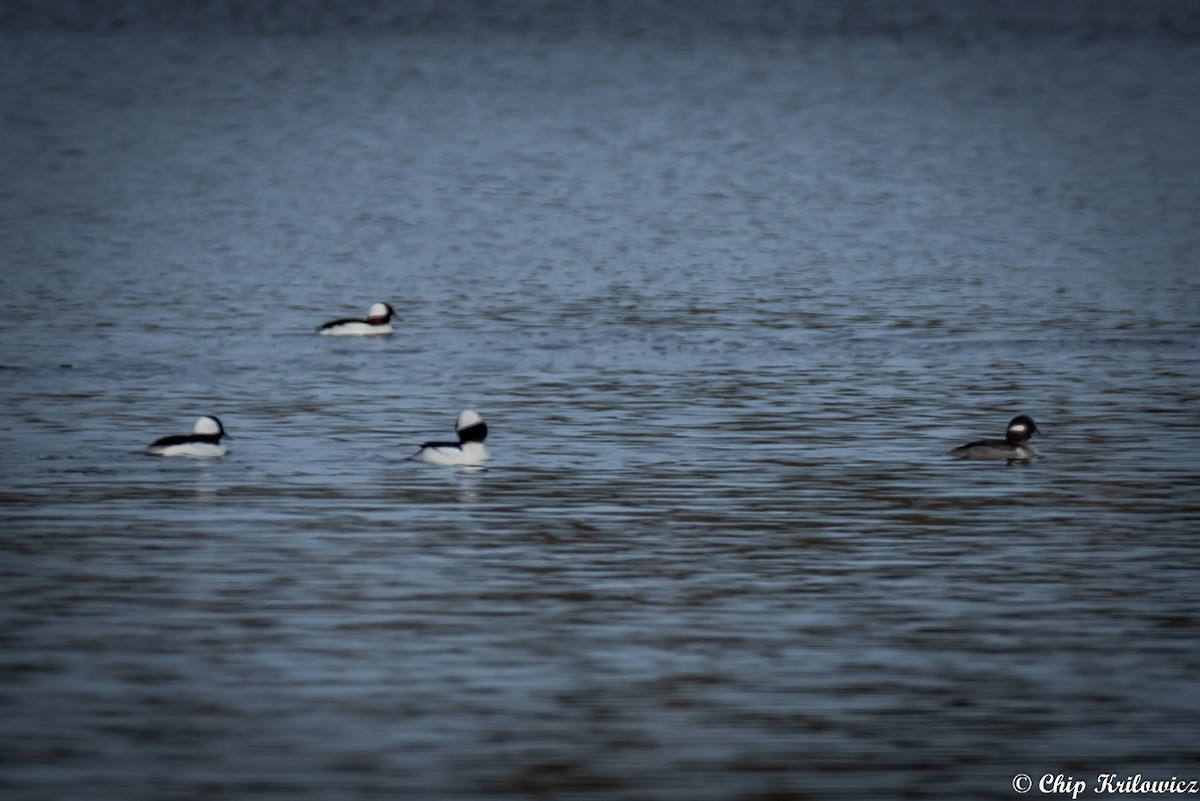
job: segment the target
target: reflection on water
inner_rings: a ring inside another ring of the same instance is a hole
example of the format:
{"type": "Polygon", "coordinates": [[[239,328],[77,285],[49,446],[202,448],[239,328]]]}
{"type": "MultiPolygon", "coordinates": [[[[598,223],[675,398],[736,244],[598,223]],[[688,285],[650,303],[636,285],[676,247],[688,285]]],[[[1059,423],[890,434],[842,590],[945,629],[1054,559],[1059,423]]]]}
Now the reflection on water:
{"type": "Polygon", "coordinates": [[[1198,397],[1194,62],[1178,41],[936,44],[920,39],[698,39],[688,46],[587,36],[563,46],[508,37],[147,38],[133,33],[102,36],[26,35],[8,48],[3,270],[0,589],[2,787],[23,798],[658,798],[1005,797],[1017,772],[1200,774],[1196,741],[1198,397]],[[407,457],[465,407],[486,416],[493,462],[476,471],[416,464],[407,457]],[[1047,435],[1031,465],[956,462],[945,453],[968,439],[999,435],[1015,413],[1030,413],[1047,435]],[[221,461],[148,459],[144,444],[202,414],[219,414],[235,438],[221,461]],[[311,334],[316,323],[381,299],[397,308],[396,335],[377,341],[331,341],[311,334]]]}

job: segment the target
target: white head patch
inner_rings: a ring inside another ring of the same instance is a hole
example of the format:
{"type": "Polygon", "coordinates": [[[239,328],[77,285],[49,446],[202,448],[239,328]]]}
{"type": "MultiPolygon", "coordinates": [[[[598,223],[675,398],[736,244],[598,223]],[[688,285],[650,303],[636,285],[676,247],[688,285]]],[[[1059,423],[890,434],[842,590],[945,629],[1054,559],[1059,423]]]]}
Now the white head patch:
{"type": "Polygon", "coordinates": [[[456,432],[477,424],[483,422],[481,417],[476,412],[469,410],[465,410],[458,416],[455,428],[456,432]]]}
{"type": "Polygon", "coordinates": [[[1023,433],[1028,430],[1026,425],[1022,423],[1016,423],[1008,427],[1008,431],[1018,433],[1023,433]]]}
{"type": "Polygon", "coordinates": [[[368,310],[368,317],[373,318],[379,318],[387,316],[388,312],[388,308],[386,304],[382,303],[373,303],[368,310]]]}
{"type": "Polygon", "coordinates": [[[196,422],[193,429],[193,433],[203,435],[214,435],[221,432],[221,427],[217,421],[213,418],[208,416],[202,416],[196,422]]]}

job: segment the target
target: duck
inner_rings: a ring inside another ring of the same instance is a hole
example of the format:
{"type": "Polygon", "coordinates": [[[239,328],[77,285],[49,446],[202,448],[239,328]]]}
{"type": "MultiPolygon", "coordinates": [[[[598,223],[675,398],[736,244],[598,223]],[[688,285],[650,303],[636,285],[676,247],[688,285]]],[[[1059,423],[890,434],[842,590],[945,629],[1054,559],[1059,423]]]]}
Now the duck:
{"type": "Polygon", "coordinates": [[[322,335],[329,336],[361,336],[388,335],[394,332],[390,322],[395,313],[394,309],[387,303],[377,302],[369,307],[366,319],[345,318],[329,321],[318,328],[317,332],[322,335]]]}
{"type": "Polygon", "coordinates": [[[425,442],[410,458],[414,460],[433,464],[452,465],[479,465],[491,458],[489,453],[483,444],[488,432],[487,426],[479,414],[471,410],[464,410],[458,416],[454,427],[458,438],[457,442],[425,442]]]}
{"type": "Polygon", "coordinates": [[[147,447],[147,452],[152,455],[169,456],[183,456],[199,458],[212,458],[224,456],[227,452],[227,446],[221,443],[221,439],[227,436],[220,419],[211,415],[204,415],[196,421],[191,434],[171,435],[157,439],[147,447]]]}
{"type": "Polygon", "coordinates": [[[1006,459],[1012,461],[1026,461],[1038,455],[1038,449],[1030,440],[1033,435],[1040,432],[1033,419],[1026,415],[1018,415],[1009,422],[1003,439],[984,439],[971,442],[951,450],[949,455],[962,459],[1006,459]]]}

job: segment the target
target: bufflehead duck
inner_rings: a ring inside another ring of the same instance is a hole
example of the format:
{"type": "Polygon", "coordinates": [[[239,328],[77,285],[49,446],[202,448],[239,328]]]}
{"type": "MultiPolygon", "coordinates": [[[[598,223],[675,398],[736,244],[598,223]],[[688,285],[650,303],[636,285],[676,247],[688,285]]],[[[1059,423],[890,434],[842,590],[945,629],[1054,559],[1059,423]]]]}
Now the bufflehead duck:
{"type": "Polygon", "coordinates": [[[482,443],[487,435],[487,426],[479,415],[473,411],[467,410],[460,413],[457,419],[455,428],[458,438],[458,442],[426,442],[411,458],[415,460],[436,464],[467,465],[478,465],[489,459],[490,455],[482,443]]]}
{"type": "Polygon", "coordinates": [[[371,305],[368,311],[367,319],[363,320],[350,318],[334,320],[326,323],[316,330],[319,334],[331,336],[362,336],[391,334],[393,330],[390,321],[395,313],[393,308],[387,303],[378,302],[371,305]]]}
{"type": "Polygon", "coordinates": [[[949,452],[952,456],[964,459],[992,459],[1027,460],[1037,455],[1037,448],[1029,441],[1034,433],[1039,433],[1039,429],[1031,418],[1025,415],[1019,415],[1011,420],[1007,427],[1004,440],[992,439],[978,440],[956,448],[949,452]]]}
{"type": "Polygon", "coordinates": [[[202,416],[196,421],[192,434],[166,436],[155,441],[146,449],[149,454],[166,456],[217,457],[223,456],[227,451],[227,447],[219,442],[223,437],[227,436],[219,419],[214,416],[202,416]]]}

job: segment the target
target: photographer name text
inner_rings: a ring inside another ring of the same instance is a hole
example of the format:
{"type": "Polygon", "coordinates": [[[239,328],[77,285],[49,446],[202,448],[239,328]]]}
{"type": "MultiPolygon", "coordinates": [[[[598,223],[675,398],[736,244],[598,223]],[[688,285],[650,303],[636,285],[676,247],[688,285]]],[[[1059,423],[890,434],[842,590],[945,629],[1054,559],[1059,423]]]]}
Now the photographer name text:
{"type": "Polygon", "coordinates": [[[1145,778],[1141,773],[1125,776],[1113,773],[1099,773],[1093,783],[1067,775],[1050,773],[1042,775],[1036,782],[1027,774],[1018,774],[1012,781],[1013,789],[1023,795],[1036,787],[1041,794],[1054,795],[1068,795],[1075,800],[1087,794],[1104,795],[1167,795],[1200,794],[1200,780],[1184,779],[1172,775],[1169,779],[1157,778],[1145,778]]]}

